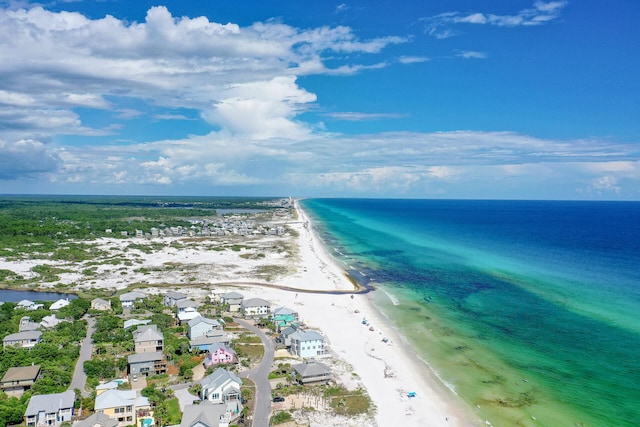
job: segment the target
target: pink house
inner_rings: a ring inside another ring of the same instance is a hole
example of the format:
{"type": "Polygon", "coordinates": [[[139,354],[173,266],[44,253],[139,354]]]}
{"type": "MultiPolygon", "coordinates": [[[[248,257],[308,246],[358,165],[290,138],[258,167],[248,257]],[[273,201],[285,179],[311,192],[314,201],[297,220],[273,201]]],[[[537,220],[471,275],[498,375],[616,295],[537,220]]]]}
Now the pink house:
{"type": "Polygon", "coordinates": [[[205,368],[215,365],[220,364],[224,364],[233,363],[237,360],[235,351],[226,345],[222,343],[214,343],[209,346],[208,350],[208,354],[203,363],[205,368]]]}

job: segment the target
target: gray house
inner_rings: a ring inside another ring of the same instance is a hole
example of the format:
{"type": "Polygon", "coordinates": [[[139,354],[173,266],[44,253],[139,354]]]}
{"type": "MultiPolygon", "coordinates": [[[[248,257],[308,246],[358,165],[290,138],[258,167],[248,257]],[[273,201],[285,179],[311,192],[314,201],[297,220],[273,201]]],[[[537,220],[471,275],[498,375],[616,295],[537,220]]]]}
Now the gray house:
{"type": "Polygon", "coordinates": [[[320,362],[313,361],[309,361],[304,363],[293,365],[292,368],[295,374],[295,378],[299,383],[304,384],[319,382],[325,383],[329,381],[330,377],[330,370],[328,366],[320,362]]]}
{"type": "Polygon", "coordinates": [[[201,399],[220,404],[227,403],[230,401],[240,403],[240,388],[242,384],[242,380],[232,372],[222,368],[219,368],[210,375],[199,381],[202,387],[201,392],[201,399]]]}
{"type": "Polygon", "coordinates": [[[33,385],[39,376],[41,369],[40,365],[30,365],[32,366],[18,367],[13,367],[9,368],[0,382],[0,389],[10,396],[21,397],[23,393],[33,385]]]}
{"type": "Polygon", "coordinates": [[[223,304],[229,304],[229,311],[234,312],[240,311],[242,302],[245,296],[237,292],[229,292],[222,295],[221,300],[223,304]]]}
{"type": "Polygon", "coordinates": [[[179,292],[172,291],[168,291],[164,296],[163,301],[164,305],[168,307],[172,307],[176,306],[177,302],[179,301],[187,298],[187,295],[184,294],[179,292]]]}
{"type": "Polygon", "coordinates": [[[59,426],[64,422],[70,422],[72,417],[75,397],[75,392],[70,390],[60,393],[41,395],[33,395],[29,401],[24,417],[25,424],[29,427],[44,426],[59,426]]]}
{"type": "Polygon", "coordinates": [[[229,426],[234,414],[227,410],[226,406],[213,404],[210,402],[205,401],[197,405],[189,405],[185,406],[182,421],[179,427],[225,427],[229,426]]]}
{"type": "Polygon", "coordinates": [[[109,416],[104,413],[98,412],[85,419],[74,424],[73,423],[73,427],[117,427],[119,423],[118,420],[110,418],[109,416]]]}
{"type": "Polygon", "coordinates": [[[39,331],[26,331],[7,335],[3,338],[3,347],[8,347],[13,346],[30,349],[40,342],[42,333],[39,331]]]}
{"type": "Polygon", "coordinates": [[[150,375],[156,375],[166,373],[167,367],[167,363],[164,355],[160,352],[148,352],[144,353],[134,354],[128,357],[129,370],[129,374],[133,375],[135,374],[139,374],[147,376],[150,375]]]}

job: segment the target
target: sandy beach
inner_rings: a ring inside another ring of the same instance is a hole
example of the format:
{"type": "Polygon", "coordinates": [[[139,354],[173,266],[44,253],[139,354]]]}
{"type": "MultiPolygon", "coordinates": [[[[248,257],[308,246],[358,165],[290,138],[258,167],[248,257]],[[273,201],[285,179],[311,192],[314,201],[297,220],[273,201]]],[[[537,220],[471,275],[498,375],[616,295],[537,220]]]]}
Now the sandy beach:
{"type": "Polygon", "coordinates": [[[355,426],[364,423],[384,427],[396,425],[411,426],[466,426],[484,425],[469,407],[441,382],[425,362],[419,359],[387,318],[372,303],[370,294],[343,294],[311,293],[305,291],[351,291],[355,286],[321,244],[304,212],[296,204],[297,218],[281,219],[283,225],[293,231],[285,245],[281,237],[263,236],[247,238],[252,244],[240,250],[212,250],[220,241],[193,241],[176,246],[173,239],[153,239],[163,243],[150,254],[139,250],[130,243],[140,245],[145,239],[101,239],[95,244],[105,260],[124,255],[125,262],[120,264],[106,262],[98,266],[88,275],[83,266],[43,260],[0,260],[0,269],[9,269],[28,278],[34,265],[47,264],[79,272],[61,273],[58,281],[72,289],[103,288],[114,293],[135,284],[143,284],[142,290],[151,293],[162,292],[160,288],[179,290],[197,298],[213,292],[237,290],[247,298],[258,297],[271,301],[273,307],[285,306],[295,309],[306,326],[318,330],[326,337],[334,360],[347,367],[339,380],[351,389],[361,387],[367,390],[376,408],[375,419],[321,419],[310,424],[316,426],[355,426]],[[275,277],[265,277],[263,271],[275,271],[275,277]]]}

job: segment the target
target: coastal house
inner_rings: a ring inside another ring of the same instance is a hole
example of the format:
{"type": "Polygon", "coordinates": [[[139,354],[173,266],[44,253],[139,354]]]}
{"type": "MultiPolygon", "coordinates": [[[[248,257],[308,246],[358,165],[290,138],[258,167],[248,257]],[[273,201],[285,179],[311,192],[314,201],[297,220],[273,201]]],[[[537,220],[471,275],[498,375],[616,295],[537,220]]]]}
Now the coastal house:
{"type": "Polygon", "coordinates": [[[129,374],[132,375],[140,374],[146,376],[163,374],[167,372],[167,362],[165,356],[160,352],[146,352],[142,353],[139,353],[128,356],[129,374]]]}
{"type": "Polygon", "coordinates": [[[71,421],[73,414],[75,395],[74,391],[69,390],[61,393],[42,395],[35,395],[31,397],[24,415],[24,422],[27,427],[45,426],[59,427],[62,423],[71,421]]]}
{"type": "Polygon", "coordinates": [[[32,366],[16,367],[10,367],[0,381],[0,389],[8,395],[8,396],[21,397],[23,393],[31,387],[39,377],[41,370],[40,365],[30,365],[32,366]]]}
{"type": "Polygon", "coordinates": [[[218,333],[214,334],[214,331],[222,331],[222,324],[216,320],[199,316],[192,319],[188,322],[188,330],[187,334],[190,339],[194,339],[203,336],[207,336],[219,335],[218,333]]]}
{"type": "Polygon", "coordinates": [[[225,406],[211,403],[206,401],[196,405],[189,405],[185,406],[181,422],[179,427],[228,427],[232,419],[233,415],[225,406]]]}
{"type": "Polygon", "coordinates": [[[149,413],[151,407],[150,402],[146,397],[138,396],[135,390],[127,390],[108,389],[104,390],[96,390],[96,394],[94,409],[96,413],[101,413],[118,422],[118,427],[122,427],[137,424],[138,416],[149,413]]]}
{"type": "Polygon", "coordinates": [[[300,384],[319,383],[327,383],[330,379],[331,372],[328,366],[320,362],[314,361],[307,361],[304,363],[293,365],[292,366],[295,378],[300,384]]]}
{"type": "Polygon", "coordinates": [[[96,298],[91,301],[91,309],[100,311],[104,311],[111,310],[111,302],[100,298],[96,298]]]}
{"type": "Polygon", "coordinates": [[[299,320],[298,314],[295,310],[285,307],[277,307],[273,312],[272,319],[278,331],[279,331],[289,326],[297,325],[299,320]]]}
{"type": "Polygon", "coordinates": [[[222,364],[226,364],[233,363],[237,361],[237,357],[235,352],[233,349],[222,343],[215,343],[210,345],[207,349],[208,353],[203,363],[204,367],[207,368],[214,365],[222,364]]]}
{"type": "Polygon", "coordinates": [[[184,294],[179,292],[173,291],[169,291],[164,294],[163,301],[164,305],[168,307],[175,307],[178,301],[182,300],[187,298],[187,295],[184,294]]]}
{"type": "Polygon", "coordinates": [[[298,329],[288,336],[290,342],[289,349],[290,353],[299,357],[304,358],[326,357],[330,355],[326,348],[324,338],[319,332],[312,330],[306,330],[298,329]]]}
{"type": "Polygon", "coordinates": [[[250,298],[242,301],[241,306],[241,313],[246,317],[262,317],[269,316],[271,304],[267,301],[263,299],[259,298],[250,298]]]}
{"type": "Polygon", "coordinates": [[[241,294],[233,291],[224,294],[220,297],[223,304],[228,305],[230,312],[236,312],[240,311],[242,302],[245,297],[241,294]]]}
{"type": "Polygon", "coordinates": [[[19,332],[34,331],[40,328],[40,324],[36,322],[32,322],[30,317],[28,316],[23,316],[20,321],[19,326],[19,332]]]}
{"type": "Polygon", "coordinates": [[[3,338],[3,348],[13,346],[30,349],[39,343],[42,339],[42,332],[38,331],[26,331],[7,335],[3,338]]]}
{"type": "Polygon", "coordinates": [[[210,375],[200,380],[201,388],[200,396],[203,401],[207,401],[218,404],[225,404],[231,402],[240,402],[240,388],[242,384],[242,380],[232,372],[222,368],[219,368],[210,375]]]}
{"type": "Polygon", "coordinates": [[[107,415],[101,412],[97,412],[85,419],[77,422],[73,424],[73,427],[117,427],[119,423],[117,420],[111,418],[107,415]]]}
{"type": "Polygon", "coordinates": [[[67,299],[59,299],[51,304],[49,308],[49,310],[54,311],[56,311],[60,309],[69,305],[70,301],[67,299]]]}
{"type": "Polygon", "coordinates": [[[52,329],[56,327],[58,324],[68,321],[63,319],[58,319],[55,314],[52,315],[44,316],[39,324],[41,328],[46,329],[52,329]]]}
{"type": "Polygon", "coordinates": [[[176,313],[178,316],[181,312],[182,313],[191,309],[197,310],[198,306],[198,303],[190,299],[184,299],[177,301],[175,305],[176,309],[176,313]]]}
{"type": "Polygon", "coordinates": [[[24,300],[19,301],[16,306],[15,309],[22,309],[31,311],[40,309],[44,307],[44,305],[39,303],[36,303],[32,301],[24,299],[24,300]]]}
{"type": "Polygon", "coordinates": [[[205,335],[189,340],[190,350],[191,352],[198,351],[207,351],[212,344],[219,343],[224,344],[228,346],[231,342],[231,338],[222,330],[213,330],[210,335],[205,335]]]}
{"type": "Polygon", "coordinates": [[[188,307],[184,309],[184,310],[177,314],[178,321],[180,325],[182,325],[186,324],[190,321],[198,317],[201,317],[201,315],[195,308],[191,307],[188,307]]]}
{"type": "Polygon", "coordinates": [[[156,325],[144,325],[138,327],[133,333],[134,344],[136,353],[155,352],[162,352],[164,349],[164,337],[162,333],[158,331],[156,325]]]}
{"type": "Polygon", "coordinates": [[[145,294],[137,291],[128,292],[123,294],[119,296],[119,299],[123,308],[133,308],[135,301],[140,300],[145,298],[146,296],[145,294]]]}

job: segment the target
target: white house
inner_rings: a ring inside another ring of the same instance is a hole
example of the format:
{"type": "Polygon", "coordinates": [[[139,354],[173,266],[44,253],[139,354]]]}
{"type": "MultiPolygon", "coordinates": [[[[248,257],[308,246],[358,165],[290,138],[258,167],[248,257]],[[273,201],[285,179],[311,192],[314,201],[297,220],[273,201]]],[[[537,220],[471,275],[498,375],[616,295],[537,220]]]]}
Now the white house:
{"type": "Polygon", "coordinates": [[[250,298],[252,299],[243,300],[241,304],[241,310],[242,314],[246,317],[260,317],[269,316],[271,304],[267,301],[263,299],[259,298],[250,298]]]}
{"type": "Polygon", "coordinates": [[[210,336],[214,335],[214,331],[218,331],[222,330],[222,325],[216,320],[199,316],[192,319],[188,322],[188,336],[190,340],[203,336],[210,336]]]}
{"type": "Polygon", "coordinates": [[[195,301],[188,299],[185,298],[180,300],[176,302],[175,306],[177,310],[177,314],[179,314],[191,308],[197,310],[198,306],[198,305],[195,301]]]}
{"type": "Polygon", "coordinates": [[[240,389],[242,381],[239,377],[223,368],[219,368],[210,375],[199,381],[202,387],[200,395],[201,399],[214,403],[223,404],[230,402],[236,402],[240,403],[240,398],[241,394],[240,389]]]}
{"type": "Polygon", "coordinates": [[[61,323],[66,322],[66,320],[62,319],[58,319],[55,315],[52,315],[44,316],[42,320],[39,325],[43,328],[48,329],[52,329],[61,323]]]}
{"type": "Polygon", "coordinates": [[[137,418],[141,411],[150,410],[150,403],[147,397],[138,397],[135,390],[126,390],[109,389],[97,391],[94,408],[96,413],[103,413],[118,422],[118,426],[121,427],[137,424],[137,418]]]}
{"type": "Polygon", "coordinates": [[[43,395],[35,395],[31,397],[24,415],[25,424],[29,427],[41,426],[59,426],[64,422],[70,422],[73,414],[75,395],[74,391],[64,391],[66,392],[43,395]]]}
{"type": "Polygon", "coordinates": [[[189,307],[183,311],[177,314],[177,315],[180,325],[187,323],[193,319],[197,318],[202,316],[200,314],[195,308],[189,307]]]}
{"type": "Polygon", "coordinates": [[[290,353],[302,358],[327,357],[329,353],[325,346],[324,337],[319,332],[311,330],[303,330],[299,329],[289,336],[290,342],[290,353]]]}

